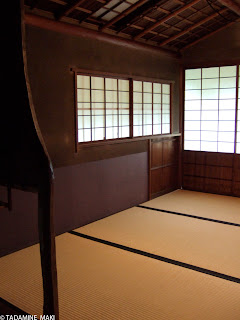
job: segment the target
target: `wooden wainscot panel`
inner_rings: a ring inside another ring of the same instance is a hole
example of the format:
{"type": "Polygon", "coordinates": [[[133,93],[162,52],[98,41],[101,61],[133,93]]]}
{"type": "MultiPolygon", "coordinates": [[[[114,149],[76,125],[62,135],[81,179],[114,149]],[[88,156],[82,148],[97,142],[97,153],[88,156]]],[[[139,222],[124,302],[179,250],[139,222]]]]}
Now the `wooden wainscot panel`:
{"type": "Polygon", "coordinates": [[[151,194],[157,194],[159,192],[164,189],[163,182],[163,178],[162,180],[163,174],[163,168],[159,168],[155,170],[152,170],[151,173],[151,194]]]}
{"type": "Polygon", "coordinates": [[[195,163],[197,164],[204,165],[206,162],[206,152],[196,151],[195,152],[195,163]]]}
{"type": "Polygon", "coordinates": [[[233,195],[239,197],[240,197],[240,182],[234,182],[233,185],[233,195]]]}
{"type": "Polygon", "coordinates": [[[162,166],[163,162],[163,142],[161,141],[153,141],[151,147],[151,168],[153,168],[157,167],[162,166]]]}
{"type": "Polygon", "coordinates": [[[192,151],[184,151],[183,154],[183,162],[186,163],[195,163],[195,160],[196,152],[192,151]]]}
{"type": "Polygon", "coordinates": [[[205,167],[204,165],[196,164],[195,169],[195,175],[198,177],[204,177],[206,175],[205,172],[205,167]]]}
{"type": "Polygon", "coordinates": [[[185,163],[183,167],[183,174],[186,175],[194,176],[195,174],[195,164],[191,164],[185,163]]]}

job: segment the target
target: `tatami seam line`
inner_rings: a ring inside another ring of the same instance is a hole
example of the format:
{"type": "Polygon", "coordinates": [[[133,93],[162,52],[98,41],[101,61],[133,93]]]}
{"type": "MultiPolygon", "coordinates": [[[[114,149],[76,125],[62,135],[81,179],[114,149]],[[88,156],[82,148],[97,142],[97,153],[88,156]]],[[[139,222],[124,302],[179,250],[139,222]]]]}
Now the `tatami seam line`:
{"type": "Polygon", "coordinates": [[[202,273],[210,275],[219,278],[229,281],[237,283],[240,283],[240,278],[233,277],[228,275],[200,267],[179,261],[161,256],[144,251],[116,243],[98,238],[88,235],[75,231],[69,231],[70,234],[84,238],[93,241],[106,245],[113,247],[130,252],[136,254],[140,255],[153,259],[168,263],[170,264],[179,266],[184,268],[193,270],[202,273]]]}
{"type": "Polygon", "coordinates": [[[226,221],[209,218],[200,216],[197,216],[189,214],[172,211],[162,209],[154,208],[142,205],[137,205],[136,207],[142,208],[144,209],[156,211],[166,213],[177,215],[181,216],[188,217],[196,219],[203,220],[211,222],[219,223],[222,224],[229,225],[237,227],[240,227],[240,224],[235,223],[226,221]]]}

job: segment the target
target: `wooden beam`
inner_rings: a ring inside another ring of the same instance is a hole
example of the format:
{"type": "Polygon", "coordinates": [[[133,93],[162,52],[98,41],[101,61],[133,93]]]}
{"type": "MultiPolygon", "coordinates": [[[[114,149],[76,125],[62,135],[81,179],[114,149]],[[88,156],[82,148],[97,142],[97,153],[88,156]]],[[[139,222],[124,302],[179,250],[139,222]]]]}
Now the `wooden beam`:
{"type": "Polygon", "coordinates": [[[240,16],[240,3],[239,5],[236,1],[230,0],[218,0],[219,2],[228,8],[233,11],[240,16]]]}
{"type": "Polygon", "coordinates": [[[194,41],[187,45],[182,48],[181,47],[181,51],[186,49],[190,47],[207,38],[210,36],[211,36],[218,32],[235,23],[237,21],[232,21],[230,22],[218,29],[210,33],[209,33],[202,37],[194,41]]]}
{"type": "Polygon", "coordinates": [[[128,8],[121,13],[119,15],[112,19],[107,23],[98,29],[101,31],[102,31],[107,28],[111,26],[113,24],[118,21],[122,18],[127,15],[146,2],[148,0],[141,0],[139,1],[128,8]]]}
{"type": "Polygon", "coordinates": [[[221,14],[228,10],[227,9],[223,9],[218,12],[220,13],[217,13],[217,12],[209,16],[195,24],[186,29],[181,32],[177,34],[172,36],[165,40],[160,43],[159,42],[159,46],[163,46],[172,41],[178,38],[194,29],[210,20],[214,18],[220,14],[221,14]]]}
{"type": "Polygon", "coordinates": [[[130,49],[141,50],[146,50],[152,53],[156,53],[160,54],[161,53],[171,57],[179,59],[180,57],[179,53],[143,43],[123,38],[89,29],[84,28],[79,26],[68,23],[56,21],[39,16],[30,14],[25,14],[25,20],[27,24],[45,29],[51,30],[57,32],[73,35],[86,38],[90,38],[95,40],[104,41],[116,45],[120,45],[130,49]]]}
{"type": "Polygon", "coordinates": [[[62,17],[67,16],[74,10],[84,2],[86,0],[77,0],[79,1],[75,2],[76,3],[68,6],[67,7],[64,11],[61,11],[61,13],[56,13],[55,16],[57,20],[60,20],[62,17]]]}
{"type": "Polygon", "coordinates": [[[201,0],[195,0],[173,12],[164,18],[158,21],[151,26],[140,33],[134,37],[134,40],[136,40],[140,38],[150,31],[161,25],[163,23],[175,16],[187,9],[195,4],[201,0]]]}

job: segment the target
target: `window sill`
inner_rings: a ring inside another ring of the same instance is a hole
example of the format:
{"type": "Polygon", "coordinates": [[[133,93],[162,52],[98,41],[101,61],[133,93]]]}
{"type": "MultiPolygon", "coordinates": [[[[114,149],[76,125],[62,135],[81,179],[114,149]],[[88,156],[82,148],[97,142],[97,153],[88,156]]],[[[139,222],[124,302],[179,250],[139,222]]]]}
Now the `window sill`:
{"type": "Polygon", "coordinates": [[[77,143],[77,152],[86,148],[90,148],[100,146],[116,144],[120,144],[131,143],[139,141],[154,140],[162,140],[170,138],[177,137],[181,136],[181,133],[173,133],[171,134],[165,134],[157,135],[145,136],[129,138],[125,138],[109,140],[97,141],[89,142],[85,142],[77,143]]]}

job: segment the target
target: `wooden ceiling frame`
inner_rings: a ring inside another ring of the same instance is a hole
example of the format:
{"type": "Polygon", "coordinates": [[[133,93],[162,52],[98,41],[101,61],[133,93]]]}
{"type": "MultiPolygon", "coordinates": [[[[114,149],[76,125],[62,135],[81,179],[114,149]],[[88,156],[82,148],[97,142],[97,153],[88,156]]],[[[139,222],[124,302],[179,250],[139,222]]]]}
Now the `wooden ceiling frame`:
{"type": "Polygon", "coordinates": [[[221,14],[227,11],[226,7],[225,9],[220,10],[219,13],[216,12],[193,25],[188,28],[177,34],[172,36],[165,40],[160,43],[159,42],[159,46],[163,46],[176,39],[191,31],[201,25],[213,19],[220,14],[221,14]]]}
{"type": "Polygon", "coordinates": [[[107,28],[108,28],[114,24],[115,22],[119,21],[119,20],[127,15],[139,7],[147,1],[148,0],[141,0],[135,3],[131,6],[125,10],[120,14],[98,29],[101,31],[102,31],[107,28]]]}
{"type": "Polygon", "coordinates": [[[216,30],[212,31],[212,32],[207,34],[204,36],[203,36],[196,40],[188,44],[182,48],[181,49],[180,51],[183,51],[188,48],[207,38],[224,29],[230,26],[236,22],[237,21],[231,21],[229,22],[225,25],[220,28],[219,28],[216,30]]]}
{"type": "Polygon", "coordinates": [[[55,16],[57,20],[60,20],[62,17],[67,16],[74,10],[78,7],[83,3],[84,3],[85,0],[80,0],[76,1],[74,4],[70,5],[67,5],[67,8],[60,13],[56,13],[55,16]]]}
{"type": "Polygon", "coordinates": [[[170,19],[187,9],[195,4],[201,0],[195,0],[193,1],[182,7],[181,7],[170,14],[157,22],[151,26],[147,28],[143,31],[134,37],[134,40],[136,40],[140,38],[150,31],[151,31],[159,26],[165,22],[170,19]]]}
{"type": "Polygon", "coordinates": [[[240,6],[236,1],[230,0],[217,0],[226,7],[230,9],[230,10],[234,12],[240,16],[240,6]]]}
{"type": "MultiPolygon", "coordinates": [[[[112,0],[108,0],[103,3],[102,4],[99,8],[90,12],[89,13],[87,16],[80,19],[78,19],[79,23],[83,23],[81,22],[85,21],[93,16],[93,14],[94,14],[101,9],[111,1],[112,0]]],[[[97,19],[96,20],[97,22],[97,19]]]]}

